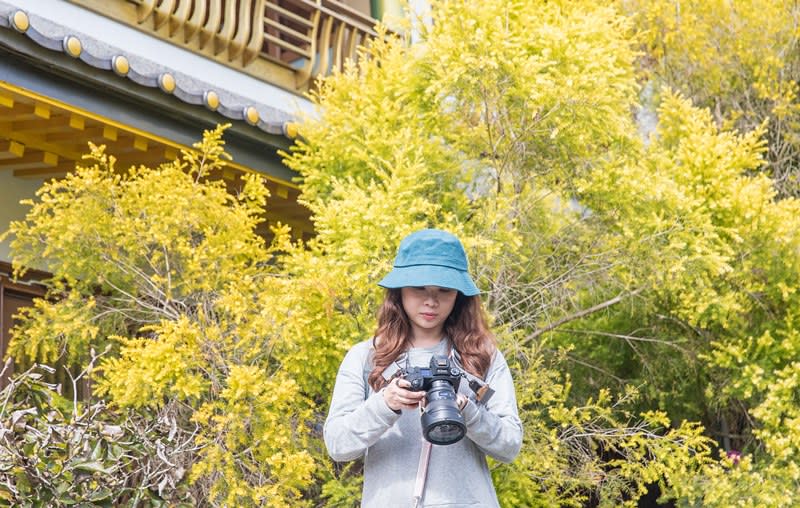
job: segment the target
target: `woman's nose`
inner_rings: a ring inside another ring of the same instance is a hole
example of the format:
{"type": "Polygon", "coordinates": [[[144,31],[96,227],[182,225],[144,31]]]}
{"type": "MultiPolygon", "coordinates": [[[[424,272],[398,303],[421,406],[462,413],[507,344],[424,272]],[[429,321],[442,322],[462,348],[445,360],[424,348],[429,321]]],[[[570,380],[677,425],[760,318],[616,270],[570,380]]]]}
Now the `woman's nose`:
{"type": "Polygon", "coordinates": [[[429,305],[433,305],[438,304],[438,292],[434,291],[426,291],[425,302],[429,304],[429,305]]]}

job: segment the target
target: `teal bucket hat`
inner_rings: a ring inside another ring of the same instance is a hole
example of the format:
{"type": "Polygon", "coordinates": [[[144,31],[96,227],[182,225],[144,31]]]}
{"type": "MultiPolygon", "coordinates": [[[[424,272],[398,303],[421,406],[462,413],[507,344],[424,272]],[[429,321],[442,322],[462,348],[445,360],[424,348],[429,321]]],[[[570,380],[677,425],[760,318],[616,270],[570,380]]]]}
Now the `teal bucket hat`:
{"type": "Polygon", "coordinates": [[[401,241],[392,271],[377,284],[385,288],[394,288],[428,286],[436,286],[455,289],[467,296],[473,296],[481,293],[468,273],[468,263],[466,253],[459,239],[450,233],[435,229],[425,229],[410,234],[401,241]]]}

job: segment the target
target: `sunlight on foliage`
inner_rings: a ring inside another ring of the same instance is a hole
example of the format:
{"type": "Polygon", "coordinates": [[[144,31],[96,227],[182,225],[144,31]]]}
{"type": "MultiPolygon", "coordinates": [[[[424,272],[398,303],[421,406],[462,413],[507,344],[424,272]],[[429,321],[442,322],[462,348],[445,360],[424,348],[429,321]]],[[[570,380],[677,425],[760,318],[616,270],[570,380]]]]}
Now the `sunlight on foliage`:
{"type": "MultiPolygon", "coordinates": [[[[92,416],[105,424],[154,420],[157,426],[127,428],[152,471],[141,493],[175,503],[188,499],[216,506],[357,506],[362,464],[333,464],[326,456],[320,433],[338,365],[349,347],[372,336],[383,291],[375,285],[389,269],[399,240],[420,227],[442,227],[463,239],[497,339],[514,375],[525,432],[522,453],[512,464],[489,464],[502,506],[633,506],[648,492],[683,506],[790,506],[800,486],[800,363],[800,234],[800,204],[796,198],[796,6],[770,0],[697,2],[436,0],[415,45],[379,26],[380,38],[362,51],[366,57],[318,83],[311,96],[317,110],[304,121],[284,163],[300,176],[301,202],[311,210],[316,236],[295,242],[288,226],[275,225],[269,246],[255,232],[270,201],[259,175],[248,175],[229,190],[219,172],[227,161],[221,127],[206,134],[195,150],[159,167],[119,170],[103,147],[94,147],[76,172],[42,186],[25,220],[12,223],[14,265],[51,271],[50,295],[22,314],[9,350],[14,357],[43,363],[63,359],[82,369],[114,413],[92,416]],[[187,469],[172,477],[158,469],[167,463],[187,469]]],[[[26,426],[44,429],[44,423],[26,415],[26,426]]],[[[48,478],[28,471],[25,482],[48,478]]]]}
{"type": "Polygon", "coordinates": [[[253,175],[244,177],[240,193],[231,194],[217,172],[229,157],[223,150],[222,127],[206,132],[204,139],[180,159],[156,168],[136,167],[122,173],[114,168],[114,159],[97,146],[87,158],[88,164],[62,180],[43,185],[25,221],[12,223],[15,267],[40,267],[51,271],[49,298],[40,300],[17,326],[10,352],[49,362],[66,353],[68,360],[79,364],[92,348],[111,352],[97,364],[96,391],[116,407],[140,413],[170,411],[181,432],[193,436],[194,446],[169,459],[188,463],[194,497],[219,505],[262,504],[280,506],[298,500],[315,466],[305,450],[308,431],[302,400],[295,383],[278,372],[279,366],[269,352],[282,340],[275,316],[265,311],[283,288],[268,264],[273,252],[254,231],[261,221],[268,193],[261,179],[253,175]]]}

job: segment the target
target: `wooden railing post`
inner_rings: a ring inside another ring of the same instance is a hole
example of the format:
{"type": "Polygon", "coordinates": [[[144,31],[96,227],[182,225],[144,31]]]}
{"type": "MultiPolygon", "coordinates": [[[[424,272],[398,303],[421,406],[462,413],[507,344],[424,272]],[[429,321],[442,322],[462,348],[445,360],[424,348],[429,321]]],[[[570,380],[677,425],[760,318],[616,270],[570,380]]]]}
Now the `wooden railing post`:
{"type": "Polygon", "coordinates": [[[154,30],[169,22],[168,34],[171,39],[181,32],[184,44],[196,39],[201,51],[211,40],[213,54],[218,55],[224,52],[229,63],[238,59],[244,67],[260,57],[291,67],[296,70],[296,85],[298,89],[306,88],[314,78],[344,69],[346,60],[358,59],[357,46],[378,35],[373,29],[374,19],[336,0],[126,0],[136,4],[139,24],[152,18],[154,30]]]}
{"type": "Polygon", "coordinates": [[[263,19],[266,15],[265,0],[255,0],[255,4],[250,24],[251,28],[249,37],[244,48],[242,59],[242,63],[246,66],[258,57],[264,45],[264,30],[265,24],[263,19]]]}

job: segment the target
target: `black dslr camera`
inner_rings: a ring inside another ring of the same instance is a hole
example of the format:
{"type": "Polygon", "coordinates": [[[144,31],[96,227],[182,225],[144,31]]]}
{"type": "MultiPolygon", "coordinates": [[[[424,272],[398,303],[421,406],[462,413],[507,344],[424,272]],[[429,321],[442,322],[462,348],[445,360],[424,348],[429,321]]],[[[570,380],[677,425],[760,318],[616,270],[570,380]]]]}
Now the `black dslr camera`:
{"type": "Polygon", "coordinates": [[[461,369],[451,363],[449,357],[434,355],[431,359],[429,368],[414,367],[401,372],[401,376],[412,384],[408,390],[415,391],[426,391],[425,404],[421,418],[421,423],[424,437],[431,443],[442,445],[453,444],[463,438],[466,433],[466,426],[464,418],[458,406],[456,395],[461,379],[464,375],[461,369]]]}

